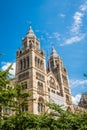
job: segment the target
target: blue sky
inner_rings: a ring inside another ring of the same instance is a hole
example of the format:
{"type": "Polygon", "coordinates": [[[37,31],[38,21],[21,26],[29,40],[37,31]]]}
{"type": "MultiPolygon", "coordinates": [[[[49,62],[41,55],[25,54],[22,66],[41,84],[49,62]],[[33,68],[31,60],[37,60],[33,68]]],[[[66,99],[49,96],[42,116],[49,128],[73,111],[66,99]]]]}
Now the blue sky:
{"type": "Polygon", "coordinates": [[[73,98],[77,100],[83,92],[87,91],[87,78],[83,77],[83,73],[87,73],[87,21],[87,0],[36,0],[38,1],[32,0],[2,0],[4,1],[0,1],[0,51],[5,55],[2,57],[0,57],[0,60],[2,69],[6,68],[11,62],[15,62],[16,56],[16,50],[20,47],[22,43],[21,40],[26,34],[29,28],[31,21],[32,23],[32,27],[36,35],[40,40],[41,44],[41,49],[44,49],[46,53],[47,60],[50,54],[51,48],[53,46],[55,47],[57,52],[61,57],[65,66],[67,69],[70,81],[70,82],[73,98]]]}

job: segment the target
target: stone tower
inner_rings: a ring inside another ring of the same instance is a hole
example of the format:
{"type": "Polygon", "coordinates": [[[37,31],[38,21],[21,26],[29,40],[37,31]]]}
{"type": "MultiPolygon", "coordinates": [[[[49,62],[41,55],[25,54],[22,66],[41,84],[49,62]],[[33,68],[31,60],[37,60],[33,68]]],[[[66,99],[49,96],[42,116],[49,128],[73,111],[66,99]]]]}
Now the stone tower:
{"type": "Polygon", "coordinates": [[[24,90],[26,90],[30,93],[32,93],[32,98],[36,100],[34,101],[32,101],[28,102],[28,104],[27,108],[23,108],[24,111],[24,109],[35,114],[38,114],[42,112],[46,111],[45,101],[48,101],[48,97],[46,83],[46,63],[45,56],[44,52],[40,50],[40,42],[37,38],[32,29],[32,27],[30,27],[28,32],[24,39],[22,39],[22,47],[21,51],[20,49],[17,50],[16,63],[16,81],[19,83],[25,84],[22,86],[24,90]]]}
{"type": "Polygon", "coordinates": [[[71,105],[72,103],[72,101],[70,89],[68,78],[67,70],[66,69],[63,65],[62,60],[58,54],[57,53],[55,49],[53,48],[52,47],[52,52],[48,62],[48,71],[52,71],[56,78],[59,84],[60,90],[60,94],[63,98],[64,96],[64,99],[67,105],[71,105]]]}
{"type": "Polygon", "coordinates": [[[87,109],[87,92],[86,92],[82,94],[79,104],[78,103],[79,106],[87,109]]]}

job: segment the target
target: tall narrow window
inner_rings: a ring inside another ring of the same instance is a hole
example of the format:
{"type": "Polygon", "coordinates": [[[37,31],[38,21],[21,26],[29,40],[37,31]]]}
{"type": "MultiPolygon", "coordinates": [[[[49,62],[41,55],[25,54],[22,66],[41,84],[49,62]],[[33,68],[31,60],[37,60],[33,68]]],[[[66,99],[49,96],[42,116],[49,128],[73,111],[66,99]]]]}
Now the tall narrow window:
{"type": "Polygon", "coordinates": [[[55,67],[54,66],[54,64],[52,60],[50,64],[51,68],[55,67]]]}
{"type": "Polygon", "coordinates": [[[38,59],[38,67],[40,67],[40,59],[38,59]]]}
{"type": "Polygon", "coordinates": [[[43,98],[39,98],[38,103],[38,111],[39,113],[44,112],[44,99],[43,98]]]}
{"type": "Polygon", "coordinates": [[[66,95],[66,102],[69,103],[69,97],[70,96],[66,95]]]}
{"type": "Polygon", "coordinates": [[[28,111],[28,105],[24,105],[26,106],[22,106],[22,111],[28,111]]]}
{"type": "Polygon", "coordinates": [[[27,64],[27,69],[29,66],[29,57],[27,57],[27,62],[26,60],[27,64]]]}
{"type": "Polygon", "coordinates": [[[24,57],[24,70],[26,67],[26,59],[24,57]]]}
{"type": "Polygon", "coordinates": [[[22,66],[23,66],[22,60],[20,60],[20,70],[22,70],[22,66]]]}
{"type": "Polygon", "coordinates": [[[35,57],[35,65],[37,68],[37,57],[35,57]]]}
{"type": "Polygon", "coordinates": [[[42,103],[38,103],[38,111],[39,113],[42,112],[43,108],[43,104],[42,103]]]}

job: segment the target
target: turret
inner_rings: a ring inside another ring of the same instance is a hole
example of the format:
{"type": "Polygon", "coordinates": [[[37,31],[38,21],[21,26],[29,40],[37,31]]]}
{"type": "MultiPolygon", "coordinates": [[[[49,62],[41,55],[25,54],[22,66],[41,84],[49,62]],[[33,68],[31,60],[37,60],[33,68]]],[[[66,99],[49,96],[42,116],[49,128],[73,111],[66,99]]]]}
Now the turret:
{"type": "Polygon", "coordinates": [[[56,78],[58,82],[60,87],[61,95],[62,96],[65,98],[65,102],[68,104],[72,104],[71,94],[69,84],[67,71],[65,67],[63,65],[62,60],[58,54],[57,53],[55,49],[53,48],[52,47],[52,52],[49,59],[48,64],[48,71],[52,71],[56,78]]]}
{"type": "Polygon", "coordinates": [[[28,49],[31,49],[40,50],[40,42],[38,38],[37,40],[37,38],[31,26],[30,26],[29,30],[25,37],[25,38],[22,39],[22,50],[24,51],[28,49]]]}
{"type": "Polygon", "coordinates": [[[55,68],[59,68],[60,65],[58,64],[62,64],[62,61],[60,57],[57,53],[55,49],[53,48],[52,47],[52,52],[49,59],[48,64],[48,70],[51,71],[49,70],[54,70],[55,68]]]}

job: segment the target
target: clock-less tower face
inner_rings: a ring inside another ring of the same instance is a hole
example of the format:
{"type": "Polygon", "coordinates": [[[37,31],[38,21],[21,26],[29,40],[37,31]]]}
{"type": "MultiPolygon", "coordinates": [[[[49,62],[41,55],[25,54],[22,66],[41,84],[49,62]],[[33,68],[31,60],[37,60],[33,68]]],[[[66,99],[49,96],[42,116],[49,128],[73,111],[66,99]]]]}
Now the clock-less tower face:
{"type": "Polygon", "coordinates": [[[23,86],[23,90],[25,90],[31,93],[32,93],[32,98],[36,99],[32,102],[28,102],[28,106],[27,110],[35,114],[38,114],[44,111],[45,111],[46,107],[45,106],[45,100],[48,100],[48,96],[46,94],[47,92],[46,87],[46,62],[44,52],[40,50],[40,42],[35,35],[31,27],[30,27],[29,31],[24,39],[22,39],[22,50],[18,49],[17,53],[16,62],[16,81],[19,83],[25,84],[23,86]]]}
{"type": "Polygon", "coordinates": [[[56,78],[59,84],[60,90],[61,97],[62,95],[65,99],[65,102],[68,104],[72,104],[71,94],[70,89],[68,78],[68,75],[66,69],[63,65],[62,60],[58,54],[57,53],[55,49],[53,47],[51,55],[49,59],[48,66],[48,71],[52,71],[56,78]]]}

